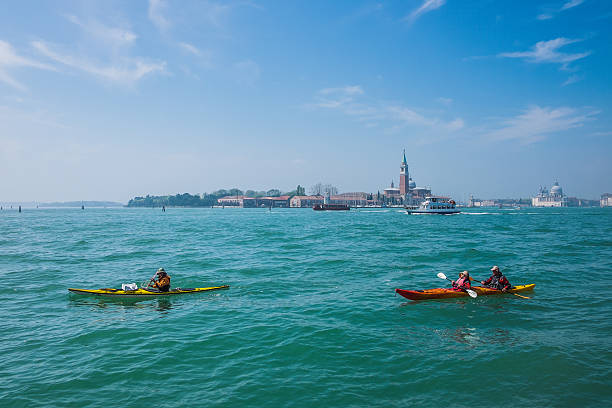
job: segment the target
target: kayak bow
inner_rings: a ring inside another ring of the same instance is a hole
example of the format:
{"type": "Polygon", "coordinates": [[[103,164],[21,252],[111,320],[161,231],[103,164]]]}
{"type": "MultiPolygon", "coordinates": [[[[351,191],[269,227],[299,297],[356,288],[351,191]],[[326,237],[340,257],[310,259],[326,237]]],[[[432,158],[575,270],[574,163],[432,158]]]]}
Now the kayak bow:
{"type": "Polygon", "coordinates": [[[96,289],[84,289],[68,288],[69,291],[73,293],[101,296],[124,298],[158,297],[163,297],[184,294],[191,293],[195,293],[223,289],[229,289],[229,285],[224,285],[222,286],[199,288],[175,288],[167,292],[162,292],[141,288],[131,291],[127,291],[119,289],[108,288],[96,289]]]}
{"type": "MultiPolygon", "coordinates": [[[[446,288],[434,288],[436,289],[418,290],[410,290],[396,289],[395,292],[410,300],[416,300],[439,299],[452,298],[467,297],[468,293],[461,291],[457,291],[446,288]]],[[[529,284],[527,285],[519,285],[514,287],[506,292],[494,289],[479,286],[470,288],[475,291],[476,291],[478,295],[497,295],[507,293],[513,293],[533,290],[536,284],[529,284]]]]}

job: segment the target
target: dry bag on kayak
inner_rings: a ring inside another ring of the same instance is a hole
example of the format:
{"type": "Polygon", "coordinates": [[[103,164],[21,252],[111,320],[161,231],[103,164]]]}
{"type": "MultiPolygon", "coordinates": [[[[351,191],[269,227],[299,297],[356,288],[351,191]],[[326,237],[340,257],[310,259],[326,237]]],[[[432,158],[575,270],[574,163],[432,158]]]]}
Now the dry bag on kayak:
{"type": "Polygon", "coordinates": [[[121,285],[123,291],[133,291],[138,289],[138,287],[136,283],[125,283],[121,285]]]}

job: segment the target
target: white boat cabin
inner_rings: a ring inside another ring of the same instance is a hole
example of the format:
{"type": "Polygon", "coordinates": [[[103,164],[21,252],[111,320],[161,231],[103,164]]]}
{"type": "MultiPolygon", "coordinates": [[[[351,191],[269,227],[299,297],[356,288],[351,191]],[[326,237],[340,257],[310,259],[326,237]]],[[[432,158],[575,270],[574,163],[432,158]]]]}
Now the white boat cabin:
{"type": "Polygon", "coordinates": [[[456,202],[448,197],[436,196],[427,196],[423,202],[417,207],[406,208],[408,213],[417,214],[454,214],[460,212],[456,207],[456,202]]]}
{"type": "Polygon", "coordinates": [[[444,210],[455,209],[456,205],[455,201],[450,199],[449,197],[441,197],[429,196],[431,197],[426,197],[425,201],[421,205],[424,209],[435,210],[444,210]]]}

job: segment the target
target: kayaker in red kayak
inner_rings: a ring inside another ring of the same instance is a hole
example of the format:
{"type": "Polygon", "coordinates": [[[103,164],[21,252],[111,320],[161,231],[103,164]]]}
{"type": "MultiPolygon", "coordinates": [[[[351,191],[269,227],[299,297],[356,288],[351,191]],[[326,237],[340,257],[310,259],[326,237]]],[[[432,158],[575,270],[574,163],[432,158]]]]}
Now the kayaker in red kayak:
{"type": "Polygon", "coordinates": [[[452,289],[456,291],[461,291],[467,289],[471,289],[471,285],[469,277],[469,273],[468,271],[464,271],[459,274],[459,279],[456,281],[452,281],[452,289]]]}
{"type": "Polygon", "coordinates": [[[152,280],[151,284],[148,285],[153,287],[158,289],[162,292],[168,292],[170,289],[170,277],[165,271],[163,268],[159,268],[156,274],[158,278],[157,280],[153,279],[152,280]]]}
{"type": "Polygon", "coordinates": [[[511,284],[507,279],[501,272],[498,266],[493,266],[491,269],[492,273],[491,277],[484,281],[480,281],[483,286],[499,290],[505,292],[511,288],[511,284]]]}

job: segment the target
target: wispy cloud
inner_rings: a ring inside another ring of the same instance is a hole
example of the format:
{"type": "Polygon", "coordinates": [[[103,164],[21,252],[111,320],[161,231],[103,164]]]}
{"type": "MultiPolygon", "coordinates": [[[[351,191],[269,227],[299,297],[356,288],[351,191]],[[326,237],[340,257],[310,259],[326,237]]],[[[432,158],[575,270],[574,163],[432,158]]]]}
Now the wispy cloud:
{"type": "Polygon", "coordinates": [[[179,42],[179,47],[183,50],[196,56],[200,56],[203,54],[202,53],[198,48],[191,44],[183,42],[179,42]]]}
{"type": "Polygon", "coordinates": [[[166,2],[163,0],[149,0],[148,15],[149,18],[153,23],[156,26],[162,31],[165,31],[170,25],[170,21],[166,18],[164,13],[167,6],[166,2]]]}
{"type": "Polygon", "coordinates": [[[55,61],[67,66],[107,80],[126,83],[132,83],[139,80],[148,74],[165,71],[165,62],[148,62],[141,59],[124,57],[115,64],[107,66],[103,66],[98,63],[93,62],[83,57],[71,55],[67,53],[58,51],[41,41],[33,41],[32,46],[43,55],[55,61]]]}
{"type": "Polygon", "coordinates": [[[553,108],[549,107],[541,107],[536,105],[530,107],[517,116],[504,120],[499,127],[491,131],[486,132],[485,137],[492,141],[506,141],[513,140],[528,144],[543,140],[549,135],[562,132],[583,126],[588,121],[592,120],[599,112],[595,111],[581,112],[577,109],[566,107],[553,108]]]}
{"type": "Polygon", "coordinates": [[[435,10],[443,6],[446,2],[446,0],[424,0],[420,7],[411,12],[405,19],[406,20],[412,23],[422,15],[435,10]]]}
{"type": "Polygon", "coordinates": [[[447,106],[451,104],[453,101],[453,99],[452,98],[444,97],[440,97],[436,98],[436,101],[442,104],[447,106]]]}
{"type": "Polygon", "coordinates": [[[18,55],[9,42],[0,40],[0,82],[3,82],[19,90],[25,90],[27,87],[15,79],[9,74],[8,70],[17,68],[26,67],[47,70],[55,70],[55,68],[49,65],[18,55]]]}
{"type": "MultiPolygon", "coordinates": [[[[208,50],[203,50],[199,48],[192,44],[184,42],[179,42],[178,47],[185,53],[195,57],[196,64],[200,67],[206,68],[210,68],[213,66],[212,59],[212,53],[208,50]]],[[[195,77],[199,80],[198,76],[183,68],[183,71],[189,75],[195,77]]]]}
{"type": "Polygon", "coordinates": [[[114,48],[127,46],[131,46],[138,37],[138,36],[129,30],[117,27],[111,27],[103,24],[97,21],[89,21],[85,22],[73,15],[67,15],[66,17],[69,21],[78,26],[85,32],[94,38],[114,48]]]}
{"type": "Polygon", "coordinates": [[[553,18],[553,15],[549,13],[541,13],[543,14],[539,14],[537,17],[538,20],[548,20],[553,18]]]}
{"type": "Polygon", "coordinates": [[[562,85],[562,86],[566,86],[580,81],[584,78],[583,77],[578,75],[571,75],[562,85]]]}
{"type": "Polygon", "coordinates": [[[584,0],[568,0],[559,8],[551,8],[547,7],[545,12],[542,13],[537,16],[537,20],[548,20],[553,18],[559,13],[573,8],[580,5],[586,1],[584,0]]]}
{"type": "Polygon", "coordinates": [[[586,57],[592,53],[589,51],[578,53],[568,53],[560,52],[559,49],[564,46],[582,41],[578,39],[569,39],[561,37],[547,41],[541,41],[537,43],[528,51],[499,53],[498,57],[509,58],[519,58],[531,63],[550,63],[561,64],[563,69],[567,68],[568,64],[586,57]]]}
{"type": "Polygon", "coordinates": [[[566,10],[577,6],[583,3],[584,3],[585,0],[568,0],[561,8],[561,10],[566,10]]]}
{"type": "Polygon", "coordinates": [[[453,132],[466,126],[462,118],[457,118],[447,121],[435,117],[431,117],[412,108],[395,103],[366,100],[363,88],[358,85],[346,85],[348,86],[321,89],[317,93],[316,102],[310,105],[313,108],[336,110],[363,123],[368,127],[382,126],[390,130],[398,130],[407,126],[417,126],[445,132],[453,132]]]}

